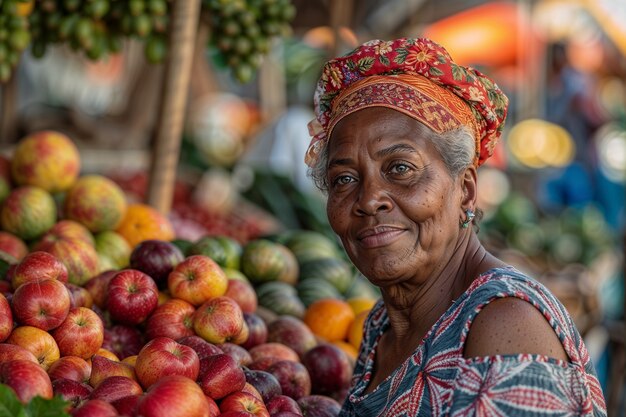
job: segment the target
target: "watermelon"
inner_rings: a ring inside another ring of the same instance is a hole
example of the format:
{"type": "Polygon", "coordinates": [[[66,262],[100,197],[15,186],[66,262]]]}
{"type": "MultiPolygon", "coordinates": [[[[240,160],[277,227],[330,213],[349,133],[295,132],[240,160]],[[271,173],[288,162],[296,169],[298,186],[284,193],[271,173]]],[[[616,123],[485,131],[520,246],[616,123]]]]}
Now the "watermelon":
{"type": "Polygon", "coordinates": [[[325,298],[330,298],[343,299],[342,295],[335,287],[332,283],[322,278],[309,278],[309,279],[299,282],[296,288],[299,297],[306,307],[307,307],[317,300],[325,298]]]}
{"type": "Polygon", "coordinates": [[[241,272],[254,284],[258,284],[266,282],[279,281],[294,284],[298,281],[299,267],[296,257],[288,248],[281,244],[265,239],[257,239],[249,242],[244,246],[240,266],[241,272]]]}
{"type": "Polygon", "coordinates": [[[320,278],[330,282],[341,294],[345,293],[352,283],[355,276],[355,272],[351,264],[339,258],[320,258],[308,260],[300,266],[300,272],[299,281],[304,281],[313,278],[320,278]]]}
{"type": "Polygon", "coordinates": [[[289,315],[301,318],[304,316],[305,306],[298,296],[296,290],[292,285],[283,282],[275,281],[262,284],[257,288],[257,296],[259,305],[279,315],[289,315]]]}
{"type": "Polygon", "coordinates": [[[215,236],[205,236],[196,241],[188,249],[188,254],[191,255],[201,254],[209,257],[223,268],[235,269],[239,269],[240,265],[240,259],[242,252],[242,246],[236,240],[227,236],[217,235],[215,236]]]}
{"type": "Polygon", "coordinates": [[[286,238],[284,245],[292,251],[300,264],[313,259],[328,258],[342,258],[343,254],[342,250],[337,243],[322,233],[308,230],[298,230],[286,238]]]}

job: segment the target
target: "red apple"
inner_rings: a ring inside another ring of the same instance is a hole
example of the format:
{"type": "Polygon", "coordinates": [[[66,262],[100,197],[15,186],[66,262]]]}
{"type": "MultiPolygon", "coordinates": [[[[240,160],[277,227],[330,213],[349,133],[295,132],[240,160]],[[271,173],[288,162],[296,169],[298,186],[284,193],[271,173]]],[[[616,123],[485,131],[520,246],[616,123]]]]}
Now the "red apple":
{"type": "Polygon", "coordinates": [[[248,350],[255,346],[262,344],[267,342],[268,332],[268,328],[266,323],[260,316],[255,313],[248,313],[244,312],[244,319],[247,325],[248,329],[248,338],[241,346],[248,350]]]}
{"type": "Polygon", "coordinates": [[[241,309],[237,303],[233,299],[223,296],[219,296],[211,299],[202,304],[196,311],[193,322],[194,331],[198,335],[209,342],[219,345],[231,340],[240,334],[245,323],[241,309]]]}
{"type": "Polygon", "coordinates": [[[135,369],[137,377],[142,386],[147,389],[159,379],[165,376],[174,375],[182,375],[195,381],[198,376],[200,364],[199,356],[191,347],[180,344],[171,338],[163,337],[158,337],[148,342],[141,350],[138,354],[135,365],[135,369]]]}
{"type": "Polygon", "coordinates": [[[136,415],[136,411],[137,405],[142,395],[131,395],[125,396],[111,402],[111,403],[116,409],[121,416],[126,416],[131,417],[136,415]]]}
{"type": "Polygon", "coordinates": [[[0,293],[0,343],[6,340],[10,334],[13,328],[13,316],[10,305],[7,299],[4,295],[0,293]]]}
{"type": "Polygon", "coordinates": [[[52,363],[59,359],[60,353],[58,346],[52,335],[46,331],[32,326],[16,326],[5,343],[15,344],[31,352],[36,358],[40,366],[46,371],[52,363]]]}
{"type": "Polygon", "coordinates": [[[93,304],[93,299],[91,295],[87,289],[76,284],[66,283],[65,285],[68,290],[70,294],[70,302],[71,308],[82,307],[91,308],[93,304]]]}
{"type": "Polygon", "coordinates": [[[14,290],[26,282],[35,281],[39,281],[49,279],[55,279],[64,283],[68,281],[68,273],[67,269],[63,263],[53,255],[49,253],[41,251],[35,251],[28,254],[17,264],[13,273],[11,282],[14,290]]]}
{"type": "Polygon", "coordinates": [[[258,304],[257,294],[256,293],[253,286],[249,282],[235,279],[229,279],[227,289],[225,295],[235,300],[239,305],[244,313],[252,313],[256,311],[258,304]]]}
{"type": "Polygon", "coordinates": [[[153,278],[159,288],[163,289],[167,287],[167,281],[169,273],[185,258],[181,250],[171,242],[162,240],[151,239],[142,241],[134,247],[130,255],[130,268],[139,270],[147,274],[153,278]]]}
{"type": "Polygon", "coordinates": [[[70,407],[71,409],[75,408],[88,399],[90,394],[92,391],[92,387],[84,383],[69,379],[63,378],[59,378],[52,381],[53,394],[56,396],[60,396],[63,400],[70,402],[70,407]]]}
{"type": "Polygon", "coordinates": [[[273,364],[284,359],[272,356],[266,356],[257,359],[248,364],[247,367],[252,370],[258,370],[267,371],[273,364]]]}
{"type": "Polygon", "coordinates": [[[12,388],[15,392],[19,400],[23,403],[28,403],[33,397],[38,396],[49,399],[53,397],[53,390],[51,381],[45,370],[36,363],[28,360],[13,360],[0,363],[0,384],[4,384],[12,388]]]}
{"type": "Polygon", "coordinates": [[[300,417],[303,415],[298,413],[290,411],[280,411],[278,412],[269,416],[272,417],[300,417]]]}
{"type": "Polygon", "coordinates": [[[295,399],[286,395],[277,395],[270,400],[266,405],[271,417],[283,413],[289,412],[295,414],[293,415],[302,416],[302,412],[300,408],[295,399]]]}
{"type": "Polygon", "coordinates": [[[252,362],[252,359],[248,351],[242,347],[233,343],[228,342],[219,346],[223,352],[230,355],[236,361],[238,365],[245,366],[252,362]]]}
{"type": "Polygon", "coordinates": [[[268,342],[252,347],[249,351],[253,361],[266,357],[270,357],[279,359],[284,360],[290,360],[294,361],[299,362],[300,360],[299,356],[296,351],[284,344],[275,342],[268,342]]]}
{"type": "Polygon", "coordinates": [[[245,320],[246,319],[243,319],[241,331],[235,336],[228,341],[232,342],[234,344],[240,345],[244,344],[247,340],[249,336],[249,329],[245,320]]]}
{"type": "Polygon", "coordinates": [[[198,377],[199,384],[205,394],[215,400],[218,400],[233,392],[242,390],[246,382],[246,378],[243,370],[229,354],[217,354],[206,357],[201,360],[201,371],[198,377]]]}
{"type": "Polygon", "coordinates": [[[15,235],[5,231],[0,231],[0,250],[5,252],[12,256],[15,260],[19,262],[25,256],[29,253],[29,249],[23,240],[15,235]]]}
{"type": "Polygon", "coordinates": [[[301,363],[288,360],[282,360],[270,366],[267,371],[276,377],[280,384],[283,395],[288,396],[296,400],[300,398],[311,394],[311,380],[307,368],[301,363]]]}
{"type": "Polygon", "coordinates": [[[140,271],[132,269],[127,269],[119,272],[112,278],[108,285],[107,308],[113,320],[123,324],[136,324],[143,323],[158,305],[158,289],[153,279],[146,274],[140,271]]]}
{"type": "Polygon", "coordinates": [[[228,279],[220,266],[207,256],[201,255],[193,255],[186,258],[176,266],[168,276],[168,289],[173,298],[179,298],[184,300],[195,306],[198,306],[211,299],[216,297],[223,296],[226,291],[228,284],[228,279]]]}
{"type": "Polygon", "coordinates": [[[268,342],[280,343],[293,349],[301,359],[307,351],[317,345],[316,337],[306,324],[300,319],[293,316],[284,315],[279,317],[267,326],[268,330],[267,337],[268,342]]]}
{"type": "Polygon", "coordinates": [[[353,370],[351,363],[346,353],[336,346],[328,343],[322,343],[307,352],[303,359],[303,363],[309,372],[311,380],[313,393],[318,394],[332,396],[348,388],[350,384],[353,370]]]}
{"type": "Polygon", "coordinates": [[[302,411],[302,415],[309,417],[334,417],[338,416],[341,410],[341,404],[332,398],[322,395],[310,395],[300,398],[297,402],[302,411]]]}
{"type": "Polygon", "coordinates": [[[216,417],[220,415],[221,414],[219,408],[219,407],[215,401],[210,397],[205,395],[205,397],[209,405],[209,413],[208,417],[216,417]]]}
{"type": "Polygon", "coordinates": [[[29,360],[36,363],[39,363],[36,356],[32,352],[21,346],[15,344],[7,343],[0,343],[0,363],[7,362],[13,360],[19,359],[24,360],[29,360]]]}
{"type": "Polygon", "coordinates": [[[117,411],[114,406],[103,400],[97,399],[89,399],[71,411],[71,417],[119,417],[117,411]]]}
{"type": "Polygon", "coordinates": [[[94,246],[95,242],[93,234],[82,224],[76,221],[68,219],[62,219],[57,222],[40,238],[35,243],[33,250],[38,251],[47,251],[56,242],[60,240],[79,240],[91,246],[94,246]]]}
{"type": "Polygon", "coordinates": [[[101,381],[92,391],[89,397],[91,399],[100,399],[109,403],[129,395],[139,395],[143,394],[143,390],[139,383],[133,379],[125,376],[110,376],[101,381]]]}
{"type": "Polygon", "coordinates": [[[204,394],[201,389],[194,380],[180,375],[170,375],[162,378],[155,382],[139,400],[137,410],[137,415],[144,417],[207,417],[209,414],[209,404],[204,394]]]}
{"type": "Polygon", "coordinates": [[[58,379],[67,379],[82,383],[88,383],[91,373],[91,364],[81,357],[75,356],[62,356],[50,365],[47,372],[53,382],[58,379]]]}
{"type": "Polygon", "coordinates": [[[101,309],[106,308],[106,300],[108,292],[108,287],[110,280],[119,272],[116,270],[108,270],[102,272],[88,280],[83,286],[91,295],[94,304],[101,309]]]}
{"type": "Polygon", "coordinates": [[[98,387],[102,381],[113,376],[122,376],[137,380],[134,367],[128,363],[122,362],[107,358],[98,354],[92,357],[91,362],[91,368],[92,368],[90,376],[89,383],[93,388],[98,387]]]}
{"type": "Polygon", "coordinates": [[[15,291],[13,295],[11,303],[15,321],[19,324],[33,326],[44,330],[49,331],[59,326],[66,318],[70,309],[70,294],[64,283],[54,279],[46,279],[48,280],[26,282],[20,285],[15,291]]]}
{"type": "Polygon", "coordinates": [[[255,415],[249,412],[245,411],[235,410],[230,410],[232,411],[228,411],[219,414],[219,417],[254,417],[255,415]]]}
{"type": "MultiPolygon", "coordinates": [[[[246,392],[256,397],[263,402],[263,398],[259,391],[252,385],[249,383],[247,381],[241,391],[246,392]]],[[[245,371],[244,374],[245,376],[245,371]]]]}
{"type": "Polygon", "coordinates": [[[181,344],[191,347],[198,355],[200,360],[207,356],[224,353],[220,348],[213,344],[208,342],[200,337],[196,335],[190,335],[176,340],[181,344]]]}
{"type": "Polygon", "coordinates": [[[94,355],[102,346],[104,334],[104,324],[98,315],[91,309],[84,307],[78,307],[70,310],[69,314],[60,326],[51,332],[58,346],[62,356],[72,355],[87,359],[94,355]]]}
{"type": "Polygon", "coordinates": [[[230,394],[221,400],[219,407],[221,412],[223,413],[231,411],[243,411],[248,412],[258,417],[270,417],[269,413],[263,401],[252,395],[241,391],[238,391],[230,394]]]}
{"type": "Polygon", "coordinates": [[[255,387],[262,397],[265,404],[267,404],[274,396],[282,394],[282,389],[278,380],[270,373],[265,371],[245,369],[244,371],[246,382],[255,387]]]}
{"type": "Polygon", "coordinates": [[[104,329],[104,334],[103,347],[111,351],[120,359],[124,359],[130,356],[137,355],[141,349],[145,344],[144,336],[141,331],[141,330],[134,326],[122,324],[116,324],[104,329]]]}
{"type": "Polygon", "coordinates": [[[0,278],[0,294],[1,294],[9,300],[12,298],[12,292],[13,292],[10,280],[1,280],[0,278]]]}
{"type": "Polygon", "coordinates": [[[158,306],[148,319],[146,323],[146,335],[148,339],[153,339],[157,337],[168,337],[177,340],[187,336],[195,335],[193,328],[193,315],[195,311],[195,307],[184,300],[173,298],[158,306]]]}

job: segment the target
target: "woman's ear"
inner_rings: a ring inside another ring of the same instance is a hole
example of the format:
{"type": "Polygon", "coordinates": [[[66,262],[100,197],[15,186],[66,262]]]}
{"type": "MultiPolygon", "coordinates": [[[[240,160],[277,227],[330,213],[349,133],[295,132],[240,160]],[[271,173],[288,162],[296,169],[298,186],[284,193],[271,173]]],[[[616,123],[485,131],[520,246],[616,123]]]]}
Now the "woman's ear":
{"type": "Polygon", "coordinates": [[[463,191],[461,205],[464,208],[476,209],[477,191],[477,172],[475,166],[471,166],[466,168],[461,179],[462,193],[463,191]]]}

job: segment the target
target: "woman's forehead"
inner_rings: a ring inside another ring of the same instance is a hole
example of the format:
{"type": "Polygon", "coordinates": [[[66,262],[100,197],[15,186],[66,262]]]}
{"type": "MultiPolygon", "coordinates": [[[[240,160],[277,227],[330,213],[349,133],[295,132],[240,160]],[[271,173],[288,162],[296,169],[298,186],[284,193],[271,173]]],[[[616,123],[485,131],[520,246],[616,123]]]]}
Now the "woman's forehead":
{"type": "Polygon", "coordinates": [[[434,133],[430,131],[418,121],[399,112],[394,110],[382,107],[373,107],[360,110],[347,116],[338,123],[333,132],[329,143],[330,149],[342,143],[349,142],[359,143],[363,144],[367,141],[375,140],[379,142],[410,141],[422,142],[426,135],[434,133]]]}

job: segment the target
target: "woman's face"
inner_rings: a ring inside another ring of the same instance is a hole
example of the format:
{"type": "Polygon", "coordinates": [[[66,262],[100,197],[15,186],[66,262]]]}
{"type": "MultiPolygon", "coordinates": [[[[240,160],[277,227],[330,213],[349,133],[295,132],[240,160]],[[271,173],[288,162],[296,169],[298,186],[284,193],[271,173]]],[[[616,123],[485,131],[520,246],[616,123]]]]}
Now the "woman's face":
{"type": "Polygon", "coordinates": [[[412,279],[422,282],[434,272],[441,271],[452,255],[459,235],[459,225],[462,197],[461,180],[451,178],[438,152],[427,137],[419,136],[419,122],[397,111],[380,107],[362,109],[344,118],[336,125],[329,143],[328,193],[327,212],[331,226],[340,238],[351,260],[373,283],[382,287],[412,279]]]}

